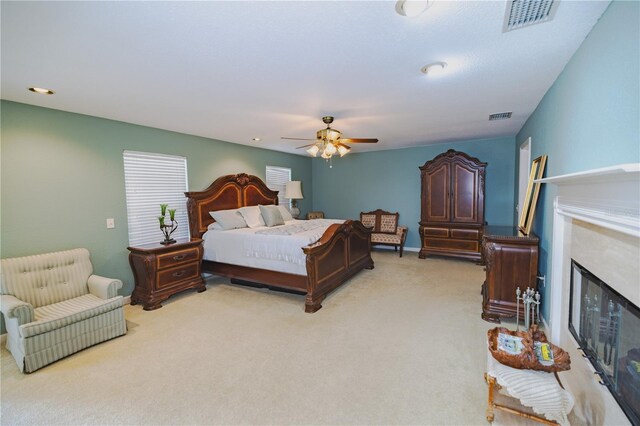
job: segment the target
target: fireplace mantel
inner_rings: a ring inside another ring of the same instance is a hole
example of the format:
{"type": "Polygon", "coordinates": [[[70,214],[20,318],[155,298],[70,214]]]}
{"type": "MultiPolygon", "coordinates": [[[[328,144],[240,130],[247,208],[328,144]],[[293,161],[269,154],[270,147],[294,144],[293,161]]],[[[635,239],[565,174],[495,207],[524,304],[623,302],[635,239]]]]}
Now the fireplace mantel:
{"type": "MultiPolygon", "coordinates": [[[[578,237],[577,231],[584,232],[585,226],[591,229],[603,229],[592,234],[599,242],[602,235],[617,235],[615,242],[622,241],[631,242],[633,256],[623,258],[616,251],[608,260],[595,260],[596,265],[608,268],[617,268],[613,264],[620,261],[636,276],[640,276],[639,246],[640,234],[640,163],[630,163],[540,179],[535,182],[556,187],[552,233],[551,273],[550,288],[546,298],[550,304],[549,316],[546,320],[551,341],[569,351],[572,358],[572,368],[565,376],[570,389],[578,397],[574,410],[581,421],[611,424],[625,423],[626,418],[609,392],[593,380],[593,369],[590,363],[584,361],[575,349],[578,345],[568,331],[570,265],[572,257],[572,238],[578,237]]],[[[629,286],[630,279],[626,279],[624,287],[616,289],[614,282],[609,284],[634,303],[640,304],[640,289],[633,285],[629,286]]],[[[606,239],[600,243],[603,249],[608,249],[606,239]]],[[[612,251],[608,250],[607,255],[611,256],[612,251]]]]}

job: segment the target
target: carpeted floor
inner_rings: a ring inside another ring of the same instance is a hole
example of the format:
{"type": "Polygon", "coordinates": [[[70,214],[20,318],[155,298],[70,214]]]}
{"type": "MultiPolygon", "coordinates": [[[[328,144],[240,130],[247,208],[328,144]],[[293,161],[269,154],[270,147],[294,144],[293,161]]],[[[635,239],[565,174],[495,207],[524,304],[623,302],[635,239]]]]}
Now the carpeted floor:
{"type": "Polygon", "coordinates": [[[66,358],[29,375],[20,374],[13,359],[3,346],[1,356],[1,424],[446,424],[485,424],[486,390],[483,375],[486,365],[486,330],[493,327],[480,319],[481,303],[480,287],[484,276],[482,267],[468,261],[440,259],[419,260],[416,253],[408,252],[401,260],[396,253],[380,250],[374,252],[375,270],[362,272],[324,300],[322,309],[314,314],[305,314],[303,296],[229,285],[226,279],[215,277],[209,280],[206,293],[188,292],[168,300],[160,310],[146,312],[139,306],[126,306],[128,334],[66,358]]]}

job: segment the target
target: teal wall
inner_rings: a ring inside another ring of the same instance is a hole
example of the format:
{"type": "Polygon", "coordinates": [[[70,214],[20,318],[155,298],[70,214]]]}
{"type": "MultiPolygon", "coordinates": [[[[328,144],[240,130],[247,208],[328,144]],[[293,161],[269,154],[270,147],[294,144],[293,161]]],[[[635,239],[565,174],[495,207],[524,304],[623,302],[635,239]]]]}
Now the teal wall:
{"type": "Polygon", "coordinates": [[[291,167],[292,178],[303,182],[305,199],[299,201],[300,209],[306,213],[311,205],[311,159],[303,156],[288,154],[93,117],[4,101],[1,105],[1,254],[3,258],[47,252],[86,246],[91,252],[95,273],[124,281],[123,295],[131,294],[134,286],[132,274],[128,262],[128,236],[123,161],[123,149],[186,156],[190,191],[202,190],[220,175],[243,172],[265,178],[265,165],[291,167]],[[105,218],[115,218],[116,229],[107,229],[105,218]]]}
{"type": "Polygon", "coordinates": [[[360,212],[381,209],[400,213],[400,224],[409,227],[406,247],[420,247],[418,224],[420,217],[420,174],[419,167],[439,154],[451,149],[462,151],[487,163],[485,195],[485,221],[493,225],[513,225],[515,168],[515,137],[497,139],[475,140],[433,145],[421,147],[353,154],[335,160],[331,169],[325,160],[319,158],[312,160],[313,210],[323,210],[327,217],[358,219],[360,212]]]}
{"type": "MultiPolygon", "coordinates": [[[[532,159],[547,153],[548,158],[545,176],[554,176],[624,163],[640,162],[640,69],[639,65],[640,43],[640,2],[614,1],[605,12],[516,137],[518,147],[528,137],[532,137],[532,159]]],[[[542,185],[533,231],[541,237],[540,270],[549,279],[551,272],[551,250],[553,214],[553,202],[557,192],[554,185],[542,185]]],[[[547,280],[547,285],[543,287],[543,302],[549,293],[550,284],[547,280]]],[[[543,312],[548,317],[549,304],[545,302],[543,312]]]]}

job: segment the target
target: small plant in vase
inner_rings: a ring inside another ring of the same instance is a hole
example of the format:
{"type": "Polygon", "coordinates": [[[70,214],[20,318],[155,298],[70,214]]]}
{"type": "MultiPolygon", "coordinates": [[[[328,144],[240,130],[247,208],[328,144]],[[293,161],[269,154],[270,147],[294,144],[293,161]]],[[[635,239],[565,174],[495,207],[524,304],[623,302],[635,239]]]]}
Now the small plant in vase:
{"type": "Polygon", "coordinates": [[[166,245],[171,244],[177,241],[171,237],[172,233],[178,228],[178,223],[175,219],[175,215],[176,209],[168,209],[168,204],[160,204],[161,210],[161,216],[158,217],[160,230],[162,231],[165,238],[159,243],[166,245]],[[170,224],[166,220],[166,215],[167,211],[169,214],[169,218],[170,224]]]}

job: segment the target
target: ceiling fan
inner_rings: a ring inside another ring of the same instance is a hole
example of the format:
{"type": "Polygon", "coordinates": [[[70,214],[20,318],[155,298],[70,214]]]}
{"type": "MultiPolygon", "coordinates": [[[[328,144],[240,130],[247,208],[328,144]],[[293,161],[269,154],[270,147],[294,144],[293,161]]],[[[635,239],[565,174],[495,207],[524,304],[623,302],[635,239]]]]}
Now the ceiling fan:
{"type": "Polygon", "coordinates": [[[352,149],[346,143],[377,143],[379,139],[367,138],[343,138],[342,133],[338,130],[330,127],[334,119],[332,116],[326,116],[322,118],[327,127],[317,131],[315,139],[281,137],[281,139],[314,141],[314,143],[301,146],[296,148],[308,148],[306,151],[315,158],[319,152],[321,157],[329,161],[334,154],[338,153],[341,157],[345,155],[352,149]]]}

